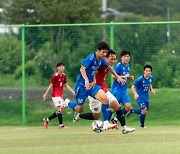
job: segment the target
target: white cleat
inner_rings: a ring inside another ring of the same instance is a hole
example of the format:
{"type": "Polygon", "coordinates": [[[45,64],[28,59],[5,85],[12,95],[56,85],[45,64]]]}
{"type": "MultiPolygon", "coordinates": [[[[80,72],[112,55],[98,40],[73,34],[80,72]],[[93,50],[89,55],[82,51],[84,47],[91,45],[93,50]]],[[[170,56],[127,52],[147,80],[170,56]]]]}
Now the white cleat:
{"type": "Polygon", "coordinates": [[[103,126],[103,130],[117,129],[118,129],[118,125],[116,124],[111,124],[108,122],[104,122],[103,126]]]}
{"type": "Polygon", "coordinates": [[[76,112],[75,112],[73,120],[73,123],[77,123],[80,117],[79,118],[80,113],[76,112]]]}
{"type": "Polygon", "coordinates": [[[126,127],[122,129],[122,133],[125,134],[135,131],[135,128],[126,127]]]}

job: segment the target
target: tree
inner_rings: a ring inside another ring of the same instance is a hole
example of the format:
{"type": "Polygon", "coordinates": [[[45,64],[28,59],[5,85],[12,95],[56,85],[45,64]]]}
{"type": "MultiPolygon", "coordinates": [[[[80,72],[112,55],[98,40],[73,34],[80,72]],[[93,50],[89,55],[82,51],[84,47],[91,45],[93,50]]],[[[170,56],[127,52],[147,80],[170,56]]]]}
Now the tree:
{"type": "Polygon", "coordinates": [[[79,23],[96,22],[100,20],[99,6],[101,1],[99,0],[94,1],[84,0],[53,0],[49,1],[45,0],[37,0],[39,1],[33,0],[16,0],[10,6],[6,6],[6,15],[8,18],[8,22],[11,24],[56,24],[79,23]]]}

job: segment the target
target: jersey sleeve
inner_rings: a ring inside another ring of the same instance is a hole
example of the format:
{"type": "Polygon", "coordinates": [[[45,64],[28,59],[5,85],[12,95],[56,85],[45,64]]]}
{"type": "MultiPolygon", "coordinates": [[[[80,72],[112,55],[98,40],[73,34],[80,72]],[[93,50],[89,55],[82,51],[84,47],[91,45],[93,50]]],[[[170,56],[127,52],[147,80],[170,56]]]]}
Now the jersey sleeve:
{"type": "Polygon", "coordinates": [[[106,62],[106,60],[102,58],[101,61],[101,65],[107,67],[110,65],[106,62]]]}
{"type": "Polygon", "coordinates": [[[120,75],[121,69],[120,65],[119,64],[119,63],[115,65],[114,70],[118,75],[120,75]]]}
{"type": "Polygon", "coordinates": [[[95,55],[91,54],[85,58],[82,63],[83,66],[87,68],[87,66],[88,68],[93,61],[94,57],[94,56],[95,55]]]}
{"type": "Polygon", "coordinates": [[[54,74],[51,79],[50,83],[54,85],[56,78],[56,76],[54,74]]]}
{"type": "Polygon", "coordinates": [[[140,77],[134,82],[134,86],[137,87],[139,86],[141,79],[141,77],[140,77]]]}

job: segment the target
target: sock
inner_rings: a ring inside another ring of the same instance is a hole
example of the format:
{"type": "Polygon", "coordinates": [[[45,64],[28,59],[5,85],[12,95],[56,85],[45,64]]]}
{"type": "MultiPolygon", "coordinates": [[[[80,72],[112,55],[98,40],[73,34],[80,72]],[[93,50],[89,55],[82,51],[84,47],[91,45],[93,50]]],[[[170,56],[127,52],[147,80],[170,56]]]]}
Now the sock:
{"type": "Polygon", "coordinates": [[[48,120],[48,121],[53,119],[57,117],[57,113],[55,111],[52,115],[47,118],[48,120]]]}
{"type": "Polygon", "coordinates": [[[141,109],[133,109],[132,112],[137,114],[141,114],[141,109]]]}
{"type": "Polygon", "coordinates": [[[117,117],[117,118],[119,121],[121,125],[121,126],[125,126],[126,122],[125,124],[125,118],[121,108],[120,108],[116,111],[117,117]]]}
{"type": "Polygon", "coordinates": [[[62,112],[60,111],[58,111],[57,114],[59,122],[59,125],[62,125],[63,123],[63,118],[62,120],[63,115],[62,117],[62,112]]]}
{"type": "Polygon", "coordinates": [[[91,113],[81,113],[79,116],[80,118],[90,120],[95,120],[93,114],[91,113]]]}
{"type": "Polygon", "coordinates": [[[145,115],[141,113],[140,116],[140,121],[141,127],[144,127],[145,117],[145,115]]]}
{"type": "Polygon", "coordinates": [[[103,119],[105,121],[109,120],[110,116],[111,113],[109,112],[111,112],[109,106],[109,104],[102,104],[102,107],[103,119]]]}
{"type": "Polygon", "coordinates": [[[72,108],[70,109],[75,110],[75,108],[77,104],[73,102],[69,102],[68,104],[69,108],[72,108]]]}
{"type": "Polygon", "coordinates": [[[128,112],[126,111],[125,108],[123,108],[122,111],[124,115],[128,112]]]}

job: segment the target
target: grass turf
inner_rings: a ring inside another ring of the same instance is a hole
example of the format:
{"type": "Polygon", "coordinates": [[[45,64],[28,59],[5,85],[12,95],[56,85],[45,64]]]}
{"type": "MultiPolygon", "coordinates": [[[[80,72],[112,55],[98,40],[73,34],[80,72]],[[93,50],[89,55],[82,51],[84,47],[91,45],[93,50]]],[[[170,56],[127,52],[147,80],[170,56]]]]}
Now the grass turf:
{"type": "Polygon", "coordinates": [[[168,153],[179,154],[180,152],[180,126],[149,126],[145,129],[141,129],[137,126],[135,132],[124,135],[122,134],[120,129],[109,132],[96,133],[91,130],[91,126],[81,126],[77,125],[71,125],[69,129],[65,130],[61,130],[56,126],[50,126],[49,129],[46,129],[42,126],[0,126],[0,133],[1,134],[0,141],[0,153],[7,154],[9,153],[14,154],[32,154],[59,153],[64,154],[68,153],[79,154],[83,153],[87,154],[98,153],[102,153],[104,154],[109,153],[120,154],[118,153],[133,154],[137,154],[141,153],[150,154],[164,154],[168,153]]]}

